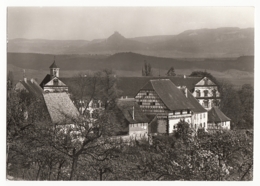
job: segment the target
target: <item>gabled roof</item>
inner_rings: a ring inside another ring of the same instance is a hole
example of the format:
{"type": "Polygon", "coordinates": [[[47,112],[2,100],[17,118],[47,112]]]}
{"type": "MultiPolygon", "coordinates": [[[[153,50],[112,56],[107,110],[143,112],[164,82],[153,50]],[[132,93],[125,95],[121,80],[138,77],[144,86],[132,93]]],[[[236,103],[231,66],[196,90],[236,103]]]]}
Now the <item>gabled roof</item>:
{"type": "MultiPolygon", "coordinates": [[[[190,77],[176,76],[172,77],[169,76],[165,77],[117,77],[117,82],[116,80],[117,88],[117,89],[122,90],[122,96],[135,97],[136,95],[143,86],[148,82],[153,79],[169,79],[177,86],[183,86],[187,87],[192,93],[195,86],[202,78],[203,77],[190,77]]],[[[75,81],[78,79],[74,77],[68,77],[64,78],[60,77],[58,78],[71,88],[75,86],[75,81]]],[[[91,79],[93,77],[84,77],[87,79],[91,79]]]]}
{"type": "MultiPolygon", "coordinates": [[[[50,73],[49,75],[48,73],[43,80],[40,85],[42,88],[45,87],[58,87],[56,86],[58,85],[45,85],[48,83],[52,80],[51,77],[50,73]]],[[[58,86],[60,87],[67,87],[67,85],[63,83],[60,79],[59,77],[53,77],[53,79],[56,78],[60,81],[61,81],[58,86]]]]}
{"type": "MultiPolygon", "coordinates": [[[[201,113],[206,112],[208,111],[204,108],[202,106],[198,101],[191,93],[188,89],[187,92],[187,98],[191,104],[192,104],[194,108],[191,110],[195,113],[201,113]]],[[[185,88],[180,88],[180,89],[183,93],[185,96],[185,88]]]]}
{"type": "Polygon", "coordinates": [[[169,110],[176,110],[189,109],[193,109],[194,107],[192,105],[183,93],[168,79],[155,79],[150,81],[147,83],[152,85],[146,85],[143,87],[152,86],[154,91],[155,91],[166,106],[169,110]]]}
{"type": "Polygon", "coordinates": [[[56,64],[54,60],[53,64],[48,68],[59,68],[56,64]]]}
{"type": "Polygon", "coordinates": [[[43,90],[42,89],[34,79],[30,79],[32,80],[26,80],[20,81],[20,82],[28,92],[32,95],[36,97],[41,97],[43,93],[43,90]]]}
{"type": "Polygon", "coordinates": [[[47,84],[51,79],[51,75],[49,74],[47,74],[40,84],[40,88],[41,86],[43,88],[45,84],[47,84]]]}
{"type": "Polygon", "coordinates": [[[67,93],[63,92],[58,92],[60,93],[44,93],[43,95],[46,106],[49,114],[53,123],[58,124],[73,124],[76,118],[77,119],[79,117],[79,113],[77,109],[69,97],[67,93]]]}
{"type": "Polygon", "coordinates": [[[212,109],[208,111],[208,122],[219,122],[230,121],[231,119],[226,116],[220,109],[216,107],[212,107],[212,109]]]}
{"type": "Polygon", "coordinates": [[[124,100],[118,100],[117,103],[118,108],[121,110],[125,118],[129,123],[129,124],[144,123],[149,123],[149,119],[147,117],[141,110],[139,106],[136,102],[131,100],[132,101],[124,100]],[[133,107],[134,109],[134,120],[133,117],[133,107]]]}
{"type": "Polygon", "coordinates": [[[169,79],[177,86],[185,86],[191,91],[193,90],[196,84],[197,83],[203,78],[201,77],[188,77],[178,76],[172,77],[166,76],[168,77],[118,77],[117,86],[117,88],[123,91],[122,94],[124,96],[134,97],[144,85],[148,82],[153,79],[169,79]]]}
{"type": "Polygon", "coordinates": [[[186,86],[184,87],[188,88],[188,90],[192,91],[193,88],[194,90],[195,85],[204,77],[192,77],[186,76],[188,77],[179,76],[175,76],[177,77],[173,77],[169,79],[178,87],[181,86],[186,86]]]}

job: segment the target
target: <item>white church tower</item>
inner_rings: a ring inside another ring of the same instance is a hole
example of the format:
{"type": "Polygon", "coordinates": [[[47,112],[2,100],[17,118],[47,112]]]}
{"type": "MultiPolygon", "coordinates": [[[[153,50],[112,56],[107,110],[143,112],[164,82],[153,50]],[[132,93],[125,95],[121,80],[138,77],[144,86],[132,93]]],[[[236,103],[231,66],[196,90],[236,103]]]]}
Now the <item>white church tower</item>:
{"type": "Polygon", "coordinates": [[[52,80],[54,77],[59,77],[59,68],[56,64],[54,59],[54,61],[53,64],[49,67],[50,69],[50,74],[52,80]]]}

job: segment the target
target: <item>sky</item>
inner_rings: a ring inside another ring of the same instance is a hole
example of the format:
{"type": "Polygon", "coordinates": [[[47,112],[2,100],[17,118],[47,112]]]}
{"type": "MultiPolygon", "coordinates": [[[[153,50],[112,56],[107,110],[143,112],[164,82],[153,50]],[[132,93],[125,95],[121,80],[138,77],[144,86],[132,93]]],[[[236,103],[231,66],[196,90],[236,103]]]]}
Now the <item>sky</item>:
{"type": "Polygon", "coordinates": [[[7,12],[7,33],[8,39],[20,38],[33,39],[68,40],[90,40],[110,37],[115,30],[127,38],[142,36],[163,35],[174,35],[190,29],[212,28],[225,27],[236,27],[243,28],[254,27],[254,7],[8,7],[7,12]]]}

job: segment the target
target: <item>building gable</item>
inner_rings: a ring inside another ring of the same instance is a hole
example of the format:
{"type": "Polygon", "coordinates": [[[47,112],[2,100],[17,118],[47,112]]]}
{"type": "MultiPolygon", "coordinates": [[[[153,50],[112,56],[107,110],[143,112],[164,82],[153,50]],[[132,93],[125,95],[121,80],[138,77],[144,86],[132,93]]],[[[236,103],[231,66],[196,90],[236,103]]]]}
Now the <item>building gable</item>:
{"type": "Polygon", "coordinates": [[[22,91],[23,90],[27,92],[29,92],[21,81],[19,81],[15,86],[15,90],[18,91],[22,91]]]}
{"type": "Polygon", "coordinates": [[[44,87],[53,86],[65,86],[67,85],[63,83],[59,78],[55,77],[52,79],[47,83],[46,83],[44,87]]]}
{"type": "Polygon", "coordinates": [[[205,77],[201,79],[195,86],[217,86],[214,82],[207,77],[205,77]]]}

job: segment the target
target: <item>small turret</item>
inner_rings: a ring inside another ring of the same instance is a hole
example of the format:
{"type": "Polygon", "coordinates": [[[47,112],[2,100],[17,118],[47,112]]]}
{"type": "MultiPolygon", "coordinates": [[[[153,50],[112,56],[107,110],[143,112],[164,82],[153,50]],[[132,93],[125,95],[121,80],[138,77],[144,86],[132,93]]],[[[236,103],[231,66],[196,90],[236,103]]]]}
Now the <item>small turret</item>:
{"type": "Polygon", "coordinates": [[[55,60],[55,58],[53,63],[50,67],[49,66],[50,70],[51,79],[55,77],[59,77],[59,67],[56,65],[55,60]]]}

